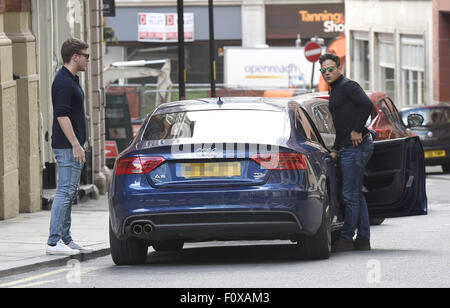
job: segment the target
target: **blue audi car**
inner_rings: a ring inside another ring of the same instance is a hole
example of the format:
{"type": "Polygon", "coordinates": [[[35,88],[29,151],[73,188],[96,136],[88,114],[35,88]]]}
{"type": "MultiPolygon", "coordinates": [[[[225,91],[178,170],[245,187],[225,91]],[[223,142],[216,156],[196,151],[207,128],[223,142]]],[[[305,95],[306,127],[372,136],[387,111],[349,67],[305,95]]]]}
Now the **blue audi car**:
{"type": "MultiPolygon", "coordinates": [[[[301,102],[249,97],[179,101],[161,105],[146,119],[138,134],[127,149],[121,153],[114,166],[114,174],[109,191],[110,229],[110,244],[113,261],[118,265],[137,264],[146,262],[148,246],[152,246],[157,251],[180,250],[186,242],[244,240],[290,240],[298,245],[299,256],[317,259],[329,259],[332,237],[343,226],[344,208],[339,201],[335,166],[320,133],[304,108],[305,101],[318,99],[308,98],[301,102]]],[[[368,172],[369,194],[373,199],[368,201],[373,217],[393,217],[426,214],[427,210],[424,180],[423,151],[419,141],[412,137],[402,141],[384,141],[376,146],[374,157],[369,165],[374,169],[368,172]],[[380,193],[391,193],[387,197],[380,193]],[[391,190],[383,191],[388,186],[391,190]]]]}

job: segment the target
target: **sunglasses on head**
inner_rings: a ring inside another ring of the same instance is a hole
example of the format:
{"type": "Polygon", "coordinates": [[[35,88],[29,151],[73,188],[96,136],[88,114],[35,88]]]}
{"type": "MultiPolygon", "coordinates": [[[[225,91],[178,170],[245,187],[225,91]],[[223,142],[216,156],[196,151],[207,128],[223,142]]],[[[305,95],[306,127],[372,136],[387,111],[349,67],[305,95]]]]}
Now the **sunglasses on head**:
{"type": "Polygon", "coordinates": [[[83,56],[88,60],[90,56],[90,55],[85,53],[79,53],[77,54],[83,56]]]}
{"type": "Polygon", "coordinates": [[[319,71],[323,74],[328,70],[329,72],[333,72],[335,68],[336,67],[331,66],[327,68],[320,68],[319,71]]]}

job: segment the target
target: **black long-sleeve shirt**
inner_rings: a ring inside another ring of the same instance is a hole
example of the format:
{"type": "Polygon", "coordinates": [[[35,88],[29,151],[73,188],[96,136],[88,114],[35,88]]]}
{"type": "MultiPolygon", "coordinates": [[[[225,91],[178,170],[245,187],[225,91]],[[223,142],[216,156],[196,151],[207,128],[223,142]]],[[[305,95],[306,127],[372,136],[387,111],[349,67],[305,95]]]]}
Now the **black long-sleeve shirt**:
{"type": "Polygon", "coordinates": [[[334,83],[330,84],[331,88],[329,102],[329,108],[332,115],[334,124],[336,131],[336,140],[333,148],[337,150],[352,145],[351,138],[351,130],[360,133],[364,136],[369,132],[365,125],[373,107],[373,103],[365,93],[358,83],[352,80],[348,79],[341,75],[334,83]]]}
{"type": "Polygon", "coordinates": [[[72,148],[71,144],[63,132],[57,119],[59,117],[69,117],[73,128],[74,133],[82,147],[84,145],[86,138],[86,123],[84,101],[84,93],[79,83],[79,77],[71,73],[64,65],[57,74],[52,85],[53,120],[52,137],[52,147],[57,149],[72,148]]]}

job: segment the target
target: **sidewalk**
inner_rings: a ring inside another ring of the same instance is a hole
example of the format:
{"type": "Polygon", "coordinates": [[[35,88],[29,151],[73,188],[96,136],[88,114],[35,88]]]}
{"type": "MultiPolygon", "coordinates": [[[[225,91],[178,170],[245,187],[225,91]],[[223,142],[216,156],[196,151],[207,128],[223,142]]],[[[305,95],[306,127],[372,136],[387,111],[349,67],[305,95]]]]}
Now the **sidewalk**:
{"type": "Polygon", "coordinates": [[[442,172],[442,170],[441,166],[427,166],[426,169],[427,175],[427,179],[431,179],[444,180],[449,181],[450,179],[449,174],[446,174],[442,172]]]}
{"type": "Polygon", "coordinates": [[[3,221],[0,221],[0,277],[26,272],[49,266],[65,265],[70,258],[75,258],[81,261],[90,259],[110,254],[109,246],[108,227],[108,215],[107,195],[103,196],[99,196],[98,200],[90,199],[84,202],[73,205],[72,212],[72,226],[71,230],[74,241],[82,245],[94,249],[93,254],[83,254],[72,257],[65,256],[50,256],[45,253],[47,240],[49,235],[50,211],[44,211],[28,214],[21,214],[16,218],[3,221]]]}

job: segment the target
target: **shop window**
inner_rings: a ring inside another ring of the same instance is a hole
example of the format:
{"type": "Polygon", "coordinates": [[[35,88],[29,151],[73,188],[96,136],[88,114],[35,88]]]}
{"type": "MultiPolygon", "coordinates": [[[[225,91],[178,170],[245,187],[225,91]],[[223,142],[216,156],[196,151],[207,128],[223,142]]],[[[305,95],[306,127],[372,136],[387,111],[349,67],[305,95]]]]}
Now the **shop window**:
{"type": "MultiPolygon", "coordinates": [[[[210,81],[209,50],[209,45],[205,42],[191,42],[185,45],[185,67],[187,71],[187,84],[204,84],[209,85],[210,81]]],[[[150,60],[171,59],[171,79],[173,83],[179,83],[178,68],[178,50],[176,45],[168,45],[167,49],[160,48],[156,43],[148,43],[150,48],[144,48],[128,47],[128,51],[127,58],[129,61],[146,59],[150,60]]],[[[216,61],[216,83],[219,84],[223,83],[223,66],[224,64],[223,57],[216,53],[215,57],[216,61]]],[[[241,41],[216,41],[215,47],[217,51],[225,46],[241,46],[241,41]]],[[[127,83],[140,84],[156,83],[156,77],[130,79],[127,83]]]]}
{"type": "Polygon", "coordinates": [[[381,79],[381,90],[387,94],[388,96],[393,97],[395,96],[395,70],[394,68],[386,67],[381,66],[381,75],[380,73],[381,79]]]}
{"type": "Polygon", "coordinates": [[[424,76],[425,59],[424,50],[424,40],[420,37],[401,37],[402,73],[402,97],[404,105],[411,105],[424,104],[424,87],[425,89],[424,76]]]}
{"type": "Polygon", "coordinates": [[[354,35],[353,53],[354,55],[353,62],[353,66],[354,78],[362,87],[362,88],[367,90],[370,88],[369,67],[369,41],[364,36],[358,35],[354,35]]]}
{"type": "Polygon", "coordinates": [[[395,46],[393,41],[383,38],[379,38],[378,46],[379,60],[379,86],[380,90],[384,92],[391,97],[395,97],[395,46]]]}

